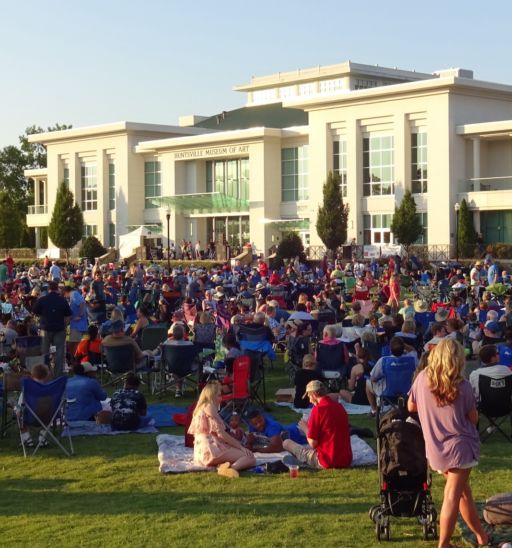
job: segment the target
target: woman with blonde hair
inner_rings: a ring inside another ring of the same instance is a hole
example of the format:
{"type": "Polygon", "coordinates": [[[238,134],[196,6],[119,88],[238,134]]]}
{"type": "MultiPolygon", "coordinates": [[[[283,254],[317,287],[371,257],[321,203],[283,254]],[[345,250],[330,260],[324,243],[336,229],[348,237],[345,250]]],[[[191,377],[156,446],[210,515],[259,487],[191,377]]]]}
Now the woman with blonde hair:
{"type": "Polygon", "coordinates": [[[221,387],[217,380],[206,384],[201,393],[192,418],[188,433],[194,435],[194,462],[201,466],[217,466],[218,474],[230,478],[239,477],[239,471],[255,466],[256,460],[252,452],[242,446],[240,442],[228,434],[223,421],[218,412],[219,406],[222,400],[221,387]]]}
{"type": "Polygon", "coordinates": [[[409,395],[408,410],[412,412],[418,412],[425,440],[426,454],[430,467],[441,472],[446,478],[443,502],[440,515],[440,525],[439,548],[449,548],[453,546],[450,542],[459,512],[475,536],[479,545],[486,546],[490,537],[482,527],[469,484],[469,476],[472,468],[478,465],[480,442],[477,428],[478,414],[475,401],[470,383],[462,375],[465,362],[463,347],[455,340],[445,338],[434,347],[430,354],[427,367],[419,373],[414,382],[409,395]]]}

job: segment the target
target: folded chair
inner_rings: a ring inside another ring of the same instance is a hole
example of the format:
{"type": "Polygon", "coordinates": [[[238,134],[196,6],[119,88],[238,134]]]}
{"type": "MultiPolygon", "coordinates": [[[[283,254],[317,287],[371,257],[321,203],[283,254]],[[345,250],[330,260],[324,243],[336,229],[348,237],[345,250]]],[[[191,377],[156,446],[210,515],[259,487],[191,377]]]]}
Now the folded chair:
{"type": "Polygon", "coordinates": [[[244,355],[235,359],[233,363],[233,377],[232,392],[229,394],[224,394],[222,397],[222,401],[225,405],[225,409],[231,412],[231,414],[236,411],[242,416],[244,415],[251,396],[250,387],[251,365],[251,360],[249,356],[244,355]]]}
{"type": "Polygon", "coordinates": [[[179,382],[182,382],[185,387],[188,383],[197,393],[200,373],[199,364],[197,360],[198,355],[201,349],[197,346],[193,344],[189,345],[179,345],[165,344],[162,346],[161,365],[161,372],[162,378],[159,389],[157,393],[161,394],[169,389],[176,388],[179,382]]]}
{"type": "Polygon", "coordinates": [[[23,437],[22,432],[23,427],[33,427],[40,428],[38,442],[33,451],[32,456],[48,441],[54,443],[68,456],[74,454],[72,439],[67,428],[68,436],[69,450],[63,445],[53,431],[58,427],[61,431],[67,426],[65,414],[66,402],[66,389],[67,377],[62,376],[46,384],[42,384],[28,377],[22,379],[22,389],[20,405],[17,411],[17,419],[24,456],[27,457],[26,441],[23,437]]]}
{"type": "Polygon", "coordinates": [[[497,379],[483,375],[479,375],[479,402],[478,409],[480,413],[486,417],[489,423],[489,427],[480,431],[481,438],[482,442],[495,432],[499,432],[510,442],[512,442],[512,375],[504,378],[497,379]],[[501,426],[507,419],[511,422],[511,435],[508,435],[501,426]]]}

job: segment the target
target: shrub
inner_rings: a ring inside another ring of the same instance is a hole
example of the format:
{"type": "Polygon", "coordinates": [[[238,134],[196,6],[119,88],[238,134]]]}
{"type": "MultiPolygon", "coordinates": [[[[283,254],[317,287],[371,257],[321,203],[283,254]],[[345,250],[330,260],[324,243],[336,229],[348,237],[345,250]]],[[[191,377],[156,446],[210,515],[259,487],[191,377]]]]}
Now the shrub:
{"type": "Polygon", "coordinates": [[[90,258],[96,258],[106,253],[107,250],[95,236],[88,236],[82,243],[80,250],[80,256],[90,258]]]}

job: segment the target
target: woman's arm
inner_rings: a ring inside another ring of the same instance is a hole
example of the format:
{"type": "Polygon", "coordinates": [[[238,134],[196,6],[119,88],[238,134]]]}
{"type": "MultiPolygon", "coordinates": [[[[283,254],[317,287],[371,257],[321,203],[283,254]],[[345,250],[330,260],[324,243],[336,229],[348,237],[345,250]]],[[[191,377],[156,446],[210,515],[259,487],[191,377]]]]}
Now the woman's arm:
{"type": "Polygon", "coordinates": [[[414,413],[418,411],[417,404],[409,399],[407,405],[408,410],[410,413],[414,413]]]}
{"type": "Polygon", "coordinates": [[[478,412],[476,408],[474,408],[470,410],[467,415],[468,420],[474,425],[476,426],[477,425],[479,420],[479,416],[478,412]]]}

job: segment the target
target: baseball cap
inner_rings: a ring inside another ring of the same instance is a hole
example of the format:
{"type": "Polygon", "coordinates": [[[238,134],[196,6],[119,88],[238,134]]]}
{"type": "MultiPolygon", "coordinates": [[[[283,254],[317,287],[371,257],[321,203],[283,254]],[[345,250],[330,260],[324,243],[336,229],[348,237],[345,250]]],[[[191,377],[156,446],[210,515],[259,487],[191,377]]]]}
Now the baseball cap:
{"type": "Polygon", "coordinates": [[[321,381],[317,380],[312,380],[314,381],[310,381],[306,386],[306,389],[303,397],[307,396],[309,392],[316,392],[322,390],[325,386],[321,381]]]}
{"type": "Polygon", "coordinates": [[[494,321],[490,320],[492,321],[487,321],[485,324],[485,329],[486,329],[492,333],[494,334],[499,333],[500,329],[498,322],[494,321]]]}

